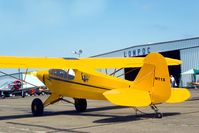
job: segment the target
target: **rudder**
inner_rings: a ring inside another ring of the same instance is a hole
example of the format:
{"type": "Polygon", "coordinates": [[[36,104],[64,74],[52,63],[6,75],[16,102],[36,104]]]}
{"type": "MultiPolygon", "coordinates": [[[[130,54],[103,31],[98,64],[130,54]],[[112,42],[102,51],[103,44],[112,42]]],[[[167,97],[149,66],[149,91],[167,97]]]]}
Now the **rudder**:
{"type": "Polygon", "coordinates": [[[155,104],[164,102],[168,100],[171,94],[170,80],[167,62],[166,61],[164,57],[161,54],[157,53],[152,53],[148,55],[147,55],[144,61],[144,63],[134,82],[135,82],[133,88],[138,89],[144,90],[149,92],[151,99],[152,104],[155,104]]]}

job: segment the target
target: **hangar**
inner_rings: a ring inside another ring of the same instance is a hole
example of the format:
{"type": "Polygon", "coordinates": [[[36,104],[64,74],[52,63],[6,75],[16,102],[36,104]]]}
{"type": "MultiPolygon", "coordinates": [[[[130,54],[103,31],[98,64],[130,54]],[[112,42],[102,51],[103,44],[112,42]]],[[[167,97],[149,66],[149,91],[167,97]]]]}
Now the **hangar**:
{"type": "MultiPolygon", "coordinates": [[[[194,80],[192,75],[181,75],[181,73],[193,68],[195,69],[199,69],[199,37],[194,37],[196,38],[192,38],[177,40],[169,41],[165,42],[153,43],[141,45],[134,46],[114,51],[97,55],[91,57],[129,57],[144,56],[152,52],[159,52],[166,57],[168,57],[182,60],[183,64],[179,66],[175,66],[169,67],[169,71],[172,76],[173,74],[177,82],[178,86],[185,87],[189,87],[189,83],[194,81],[192,80],[194,80]]],[[[139,71],[139,69],[136,71],[131,72],[127,72],[131,70],[127,68],[128,69],[124,69],[124,73],[128,73],[126,74],[125,74],[124,78],[129,80],[133,80],[139,71]]]]}

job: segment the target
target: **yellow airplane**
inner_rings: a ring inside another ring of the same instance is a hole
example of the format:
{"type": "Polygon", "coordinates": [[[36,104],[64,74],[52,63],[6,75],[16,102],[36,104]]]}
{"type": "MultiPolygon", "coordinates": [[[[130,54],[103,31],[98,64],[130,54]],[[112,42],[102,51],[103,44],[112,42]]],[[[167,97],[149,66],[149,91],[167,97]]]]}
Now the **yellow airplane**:
{"type": "Polygon", "coordinates": [[[141,107],[150,106],[154,110],[156,118],[162,118],[162,113],[158,112],[157,104],[164,103],[177,103],[182,102],[186,100],[190,97],[190,93],[187,89],[181,88],[171,88],[168,67],[168,65],[177,65],[181,64],[181,61],[173,59],[168,58],[164,58],[161,54],[157,53],[151,53],[145,57],[125,58],[82,58],[78,59],[60,58],[48,58],[18,57],[0,56],[0,68],[33,68],[46,69],[44,70],[39,70],[33,73],[36,76],[48,87],[52,94],[43,102],[38,98],[34,99],[31,106],[33,116],[39,116],[43,115],[44,108],[51,104],[53,104],[63,99],[63,97],[69,97],[74,98],[74,103],[76,111],[81,112],[85,111],[87,107],[87,103],[86,99],[107,100],[114,104],[122,106],[135,107],[141,107]],[[135,67],[141,67],[140,71],[134,81],[130,81],[120,78],[98,72],[96,69],[109,68],[133,68],[135,67]]]}

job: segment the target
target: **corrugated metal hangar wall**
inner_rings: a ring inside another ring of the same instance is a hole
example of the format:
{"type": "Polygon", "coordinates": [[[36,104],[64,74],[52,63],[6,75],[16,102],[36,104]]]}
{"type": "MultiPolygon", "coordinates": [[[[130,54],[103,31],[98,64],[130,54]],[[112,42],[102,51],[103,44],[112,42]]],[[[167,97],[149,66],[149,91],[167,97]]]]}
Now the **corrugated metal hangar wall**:
{"type": "MultiPolygon", "coordinates": [[[[164,42],[148,44],[136,46],[131,47],[111,52],[98,55],[92,57],[127,57],[144,56],[152,52],[159,52],[166,57],[169,57],[177,59],[181,59],[184,63],[180,66],[169,67],[169,70],[170,74],[174,75],[175,78],[179,86],[185,87],[189,85],[187,84],[193,80],[191,75],[181,75],[181,73],[188,70],[193,68],[198,69],[199,69],[199,37],[195,37],[197,38],[192,38],[179,40],[164,42]]],[[[127,79],[132,80],[134,79],[136,75],[139,70],[137,70],[137,72],[135,71],[129,73],[125,75],[126,80],[127,79]]],[[[130,69],[126,69],[123,71],[128,72],[129,70],[130,69]]],[[[196,79],[199,80],[198,76],[196,79]]]]}

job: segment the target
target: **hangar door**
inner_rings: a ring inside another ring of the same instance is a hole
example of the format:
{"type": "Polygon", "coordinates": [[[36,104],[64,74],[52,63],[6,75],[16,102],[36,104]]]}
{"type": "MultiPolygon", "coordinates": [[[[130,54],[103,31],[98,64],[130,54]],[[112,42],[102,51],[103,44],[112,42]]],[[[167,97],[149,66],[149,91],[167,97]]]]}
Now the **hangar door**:
{"type": "MultiPolygon", "coordinates": [[[[125,79],[132,81],[134,80],[138,73],[140,69],[141,68],[125,68],[124,73],[125,71],[125,79]]],[[[180,65],[176,66],[169,66],[169,74],[174,76],[175,79],[177,83],[177,85],[179,85],[180,77],[181,69],[180,65]]],[[[161,54],[165,57],[173,58],[176,59],[180,59],[180,51],[178,50],[174,50],[176,51],[161,52],[161,54]]]]}

